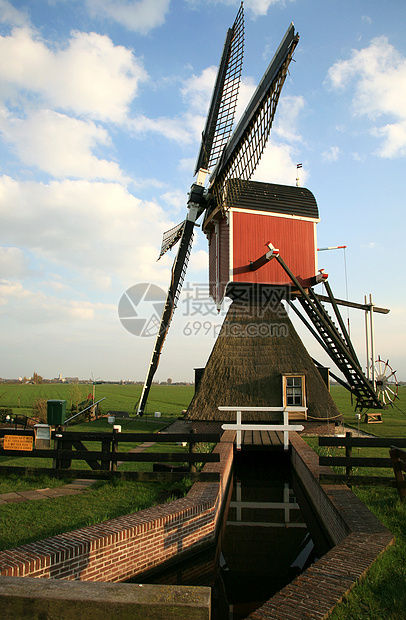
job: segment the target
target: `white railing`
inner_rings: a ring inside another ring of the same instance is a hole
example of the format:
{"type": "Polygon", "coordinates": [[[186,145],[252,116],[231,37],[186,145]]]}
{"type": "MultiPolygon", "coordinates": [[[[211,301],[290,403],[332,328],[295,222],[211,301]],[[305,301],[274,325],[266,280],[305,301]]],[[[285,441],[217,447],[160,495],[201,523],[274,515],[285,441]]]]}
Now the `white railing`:
{"type": "Polygon", "coordinates": [[[291,511],[299,511],[300,507],[293,495],[293,503],[291,499],[293,492],[288,483],[284,483],[283,496],[283,502],[260,502],[242,501],[242,486],[240,481],[236,481],[236,500],[230,502],[230,508],[236,508],[236,516],[234,520],[227,520],[227,526],[261,527],[284,528],[308,528],[305,522],[291,521],[291,511]],[[267,519],[265,522],[257,521],[247,521],[243,519],[243,509],[255,509],[257,515],[260,510],[284,510],[284,520],[281,522],[267,519]]]}
{"type": "Polygon", "coordinates": [[[289,444],[289,431],[300,431],[304,430],[303,425],[294,424],[289,426],[289,412],[307,412],[307,407],[298,406],[272,407],[229,407],[221,406],[217,408],[221,411],[229,411],[236,412],[236,423],[224,424],[220,427],[224,430],[237,430],[236,441],[237,450],[241,450],[241,431],[283,431],[284,435],[284,450],[288,450],[289,444]],[[242,412],[255,412],[283,412],[283,424],[266,424],[242,423],[242,412]]]}

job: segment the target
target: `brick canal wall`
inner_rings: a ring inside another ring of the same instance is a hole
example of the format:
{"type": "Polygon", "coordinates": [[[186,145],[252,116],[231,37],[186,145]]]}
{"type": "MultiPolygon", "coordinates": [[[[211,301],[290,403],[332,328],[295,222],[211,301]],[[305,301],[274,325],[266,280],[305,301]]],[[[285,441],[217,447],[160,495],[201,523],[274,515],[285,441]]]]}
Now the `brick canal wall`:
{"type": "Polygon", "coordinates": [[[69,580],[116,582],[123,581],[167,563],[179,555],[214,542],[233,461],[233,443],[235,432],[227,431],[214,451],[220,453],[220,463],[207,463],[204,471],[220,471],[220,483],[195,483],[186,497],[175,501],[74,531],[58,535],[13,549],[0,552],[0,575],[11,577],[36,577],[69,580]]]}
{"type": "Polygon", "coordinates": [[[394,537],[352,492],[349,488],[343,485],[319,485],[319,474],[324,471],[331,473],[330,468],[318,466],[318,456],[297,433],[290,433],[290,439],[292,450],[291,460],[301,482],[315,507],[319,517],[335,546],[287,586],[279,592],[264,605],[249,616],[249,620],[295,620],[327,618],[332,609],[365,574],[377,557],[394,541],[394,537]]]}

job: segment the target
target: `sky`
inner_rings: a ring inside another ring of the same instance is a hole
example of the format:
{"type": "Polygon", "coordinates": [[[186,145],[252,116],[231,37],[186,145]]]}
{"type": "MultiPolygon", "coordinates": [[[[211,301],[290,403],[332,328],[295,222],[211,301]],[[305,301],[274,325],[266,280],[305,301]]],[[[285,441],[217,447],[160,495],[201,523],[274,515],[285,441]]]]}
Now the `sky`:
{"type": "MultiPolygon", "coordinates": [[[[227,30],[232,25],[241,2],[229,0],[0,0],[0,378],[30,377],[34,371],[46,378],[74,376],[104,380],[144,380],[154,345],[153,329],[139,329],[122,320],[131,301],[141,325],[155,316],[168,284],[175,249],[157,262],[162,233],[183,220],[212,89],[227,30]]],[[[347,249],[319,252],[319,266],[329,273],[329,282],[336,296],[361,303],[371,293],[374,304],[391,309],[389,315],[374,314],[376,355],[388,360],[400,380],[406,380],[405,206],[406,120],[406,2],[399,0],[246,0],[244,60],[237,115],[241,114],[291,22],[301,37],[278,106],[270,140],[253,180],[296,185],[297,164],[301,162],[300,183],[314,193],[321,214],[317,230],[319,247],[346,245],[347,249]]],[[[185,284],[161,358],[155,380],[193,381],[194,369],[205,366],[228,305],[218,313],[208,296],[207,240],[197,228],[185,284]]],[[[362,365],[366,366],[364,312],[350,310],[351,335],[362,365]]],[[[317,343],[298,325],[298,330],[311,355],[331,366],[317,343]]]]}

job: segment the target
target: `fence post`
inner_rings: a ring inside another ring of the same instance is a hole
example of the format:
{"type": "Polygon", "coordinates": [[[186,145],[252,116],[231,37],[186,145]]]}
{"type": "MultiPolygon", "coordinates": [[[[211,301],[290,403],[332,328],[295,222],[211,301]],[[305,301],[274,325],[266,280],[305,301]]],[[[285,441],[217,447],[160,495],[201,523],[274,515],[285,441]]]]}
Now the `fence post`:
{"type": "MultiPolygon", "coordinates": [[[[196,451],[196,446],[195,442],[192,441],[193,437],[192,438],[191,436],[191,441],[189,443],[189,454],[194,454],[196,451]]],[[[196,473],[197,469],[196,467],[196,463],[192,462],[189,462],[189,472],[192,473],[196,473]]],[[[192,437],[196,432],[194,429],[190,429],[189,433],[192,437]]]]}
{"type": "Polygon", "coordinates": [[[395,477],[396,483],[401,501],[406,502],[406,490],[403,485],[405,480],[402,468],[401,459],[401,454],[397,448],[393,446],[390,450],[390,456],[395,477]]]}
{"type": "Polygon", "coordinates": [[[55,443],[54,443],[57,454],[56,458],[53,461],[53,468],[59,470],[57,469],[62,469],[66,470],[71,468],[72,459],[64,459],[60,457],[59,452],[61,450],[72,450],[72,441],[64,439],[62,432],[56,432],[55,437],[55,443]]]}
{"type": "Polygon", "coordinates": [[[56,434],[55,433],[54,440],[54,449],[57,453],[56,457],[53,459],[52,466],[53,469],[57,470],[60,468],[59,457],[59,453],[60,445],[59,441],[60,441],[56,434]]]}
{"type": "MultiPolygon", "coordinates": [[[[240,428],[236,433],[236,446],[237,450],[241,450],[242,433],[240,428]]],[[[236,415],[236,419],[237,427],[242,425],[242,412],[237,410],[236,415]]]]}
{"type": "MultiPolygon", "coordinates": [[[[118,452],[118,431],[115,429],[113,429],[113,437],[111,447],[111,451],[112,455],[118,452]]],[[[115,461],[111,460],[110,462],[111,468],[110,466],[111,471],[117,471],[117,461],[115,461]]]]}
{"type": "MultiPolygon", "coordinates": [[[[289,423],[289,415],[288,411],[285,406],[283,410],[283,425],[288,427],[289,423]]],[[[284,449],[285,451],[289,449],[289,431],[285,430],[283,433],[284,437],[284,449]]]]}
{"type": "MultiPolygon", "coordinates": [[[[112,450],[111,443],[111,439],[109,438],[104,438],[102,441],[102,452],[111,455],[112,450]]],[[[102,460],[101,463],[101,470],[109,471],[110,470],[111,462],[111,457],[110,459],[106,461],[102,460]]]]}
{"type": "MultiPolygon", "coordinates": [[[[345,454],[346,458],[351,458],[352,456],[352,446],[350,446],[346,445],[345,450],[345,454]]],[[[352,471],[352,467],[351,465],[347,465],[346,468],[346,474],[347,476],[351,475],[352,471]]],[[[351,438],[352,436],[352,432],[348,432],[347,430],[346,434],[346,438],[351,438]]]]}

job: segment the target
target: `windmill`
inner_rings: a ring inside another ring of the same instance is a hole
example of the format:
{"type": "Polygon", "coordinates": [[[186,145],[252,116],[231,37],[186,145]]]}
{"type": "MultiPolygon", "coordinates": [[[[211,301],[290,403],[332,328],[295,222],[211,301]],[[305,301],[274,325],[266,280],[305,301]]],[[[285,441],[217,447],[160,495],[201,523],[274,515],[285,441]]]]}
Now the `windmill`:
{"type": "Polygon", "coordinates": [[[232,133],[243,59],[244,31],[243,6],[242,2],[234,23],[227,33],[196,165],[197,181],[191,185],[185,220],[164,235],[159,258],[178,242],[179,246],[172,268],[170,283],[147,375],[138,405],[138,415],[143,414],[152,382],[174,311],[178,301],[188,264],[196,222],[204,214],[202,227],[209,240],[209,276],[211,297],[220,305],[225,295],[234,299],[243,295],[282,299],[291,304],[344,375],[347,387],[354,393],[359,407],[383,408],[382,401],[378,398],[375,388],[363,373],[338,309],[338,305],[326,280],[327,275],[317,271],[315,228],[318,218],[317,204],[312,193],[304,188],[258,183],[250,180],[259,162],[269,137],[278,102],[299,37],[292,23],[288,28],[274,56],[240,120],[232,133]],[[312,287],[324,281],[328,292],[327,302],[332,303],[338,326],[330,317],[312,287]],[[301,313],[292,304],[296,298],[303,309],[301,313]]]}

